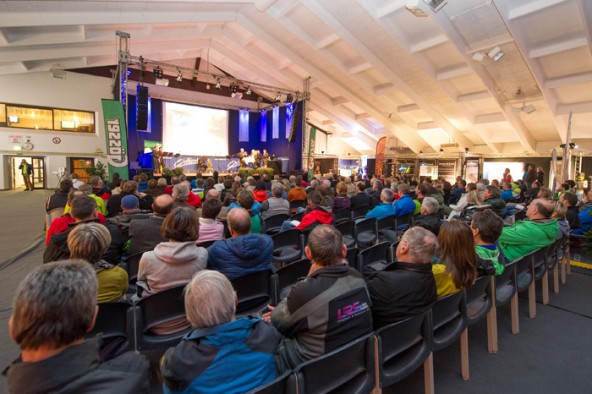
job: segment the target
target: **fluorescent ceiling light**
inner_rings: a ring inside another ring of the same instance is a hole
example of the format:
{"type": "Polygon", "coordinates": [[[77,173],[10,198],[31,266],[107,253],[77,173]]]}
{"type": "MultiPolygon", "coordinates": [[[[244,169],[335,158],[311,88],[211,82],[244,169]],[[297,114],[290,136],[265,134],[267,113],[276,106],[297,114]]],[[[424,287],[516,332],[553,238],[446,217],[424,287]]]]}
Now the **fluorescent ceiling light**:
{"type": "Polygon", "coordinates": [[[413,14],[417,17],[425,17],[427,16],[430,9],[430,7],[422,0],[407,0],[405,6],[407,11],[411,12],[413,14]]]}
{"type": "Polygon", "coordinates": [[[498,45],[488,52],[488,56],[493,60],[496,62],[500,60],[505,54],[498,45]]]}

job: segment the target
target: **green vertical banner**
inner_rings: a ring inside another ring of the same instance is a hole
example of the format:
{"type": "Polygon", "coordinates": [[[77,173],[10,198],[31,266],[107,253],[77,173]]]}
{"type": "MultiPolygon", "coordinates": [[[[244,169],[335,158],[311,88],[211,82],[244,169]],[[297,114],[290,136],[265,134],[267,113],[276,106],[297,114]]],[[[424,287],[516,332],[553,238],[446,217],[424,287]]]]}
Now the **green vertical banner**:
{"type": "Polygon", "coordinates": [[[114,100],[102,99],[102,104],[105,126],[105,131],[107,151],[107,158],[109,169],[109,177],[115,173],[119,173],[122,179],[127,179],[129,175],[128,167],[127,136],[125,117],[123,106],[120,101],[114,100]]]}
{"type": "Polygon", "coordinates": [[[310,129],[309,135],[308,158],[308,179],[310,180],[314,174],[314,155],[315,147],[316,133],[316,129],[313,125],[310,129]]]}

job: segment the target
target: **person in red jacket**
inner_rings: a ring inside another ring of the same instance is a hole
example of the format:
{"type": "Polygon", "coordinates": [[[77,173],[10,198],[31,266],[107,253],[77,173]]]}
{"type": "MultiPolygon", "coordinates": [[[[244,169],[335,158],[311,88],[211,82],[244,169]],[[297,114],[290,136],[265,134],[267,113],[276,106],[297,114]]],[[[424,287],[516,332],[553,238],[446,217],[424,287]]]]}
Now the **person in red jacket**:
{"type": "Polygon", "coordinates": [[[308,199],[308,206],[301,222],[295,228],[300,230],[304,230],[310,226],[315,226],[321,224],[332,224],[333,220],[333,216],[331,210],[324,203],[323,196],[316,190],[309,194],[308,199]]]}
{"type": "Polygon", "coordinates": [[[254,200],[260,203],[267,200],[268,196],[265,183],[263,180],[258,180],[255,185],[255,189],[253,191],[254,200]]]}

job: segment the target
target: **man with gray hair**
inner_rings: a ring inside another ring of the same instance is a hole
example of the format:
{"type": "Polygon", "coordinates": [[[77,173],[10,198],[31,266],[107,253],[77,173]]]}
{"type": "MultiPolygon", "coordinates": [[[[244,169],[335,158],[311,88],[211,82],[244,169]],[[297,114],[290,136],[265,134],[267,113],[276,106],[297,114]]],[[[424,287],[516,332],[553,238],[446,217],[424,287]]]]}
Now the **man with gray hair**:
{"type": "Polygon", "coordinates": [[[173,209],[181,206],[185,207],[189,207],[195,209],[195,207],[190,206],[187,202],[189,195],[189,187],[184,183],[179,183],[173,187],[172,199],[174,200],[173,205],[173,209]]]}
{"type": "Polygon", "coordinates": [[[287,200],[283,199],[283,195],[284,189],[281,183],[275,183],[272,187],[272,196],[266,200],[261,203],[260,211],[262,219],[265,219],[272,216],[280,214],[289,214],[290,205],[287,200]]]}
{"type": "Polygon", "coordinates": [[[429,309],[436,300],[437,295],[435,279],[432,273],[432,262],[438,247],[436,235],[423,228],[419,227],[413,227],[404,233],[396,249],[396,261],[386,266],[385,270],[372,272],[366,277],[366,281],[372,304],[372,311],[374,327],[376,329],[421,313],[429,309]]]}
{"type": "Polygon", "coordinates": [[[142,355],[129,352],[106,361],[100,360],[100,336],[84,342],[84,337],[94,326],[98,311],[96,301],[98,286],[95,272],[91,265],[81,260],[66,260],[37,267],[21,282],[15,293],[12,315],[9,321],[9,335],[21,347],[21,356],[5,370],[10,393],[95,393],[102,392],[125,393],[148,393],[149,361],[142,355]]]}
{"type": "Polygon", "coordinates": [[[424,197],[421,206],[421,214],[418,218],[414,220],[413,227],[417,226],[422,227],[430,231],[437,237],[442,223],[440,219],[439,210],[439,203],[435,198],[431,197],[424,197]]]}
{"type": "Polygon", "coordinates": [[[384,187],[383,182],[377,179],[373,179],[372,184],[372,190],[369,194],[370,200],[370,208],[376,207],[382,203],[381,193],[384,187]]]}
{"type": "Polygon", "coordinates": [[[372,321],[369,296],[362,275],[345,262],[346,250],[341,233],[332,226],[319,224],[311,233],[304,253],[312,264],[307,277],[296,284],[291,289],[286,300],[281,301],[275,308],[269,307],[272,312],[266,314],[262,317],[270,322],[285,336],[281,343],[277,357],[277,364],[280,374],[304,362],[334,350],[372,331],[372,321]]]}
{"type": "Polygon", "coordinates": [[[194,330],[184,337],[177,346],[168,350],[162,359],[160,366],[164,382],[164,392],[174,393],[181,392],[201,392],[203,388],[215,388],[217,392],[246,392],[272,381],[277,376],[274,357],[281,335],[270,325],[262,321],[260,316],[235,319],[236,296],[231,283],[224,275],[216,271],[202,270],[196,274],[186,288],[184,300],[187,317],[194,330]]]}
{"type": "Polygon", "coordinates": [[[389,216],[395,215],[396,213],[395,207],[392,202],[393,200],[393,194],[392,190],[384,187],[380,193],[380,198],[381,204],[375,207],[366,214],[365,218],[376,218],[377,221],[386,217],[389,216]]]}

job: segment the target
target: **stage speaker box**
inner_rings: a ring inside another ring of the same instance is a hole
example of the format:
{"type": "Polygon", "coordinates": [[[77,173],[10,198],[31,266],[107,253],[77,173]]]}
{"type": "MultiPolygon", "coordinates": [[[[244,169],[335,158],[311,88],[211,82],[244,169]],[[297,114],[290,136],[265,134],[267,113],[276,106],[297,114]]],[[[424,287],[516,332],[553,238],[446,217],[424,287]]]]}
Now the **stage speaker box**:
{"type": "Polygon", "coordinates": [[[136,130],[147,130],[148,122],[148,87],[139,85],[137,85],[136,92],[136,130]]]}
{"type": "Polygon", "coordinates": [[[368,159],[367,162],[367,173],[370,178],[373,174],[374,175],[376,167],[376,159],[368,159]]]}
{"type": "Polygon", "coordinates": [[[290,132],[288,140],[290,142],[295,143],[298,130],[298,126],[300,122],[301,115],[300,111],[294,111],[291,124],[290,132]]]}

